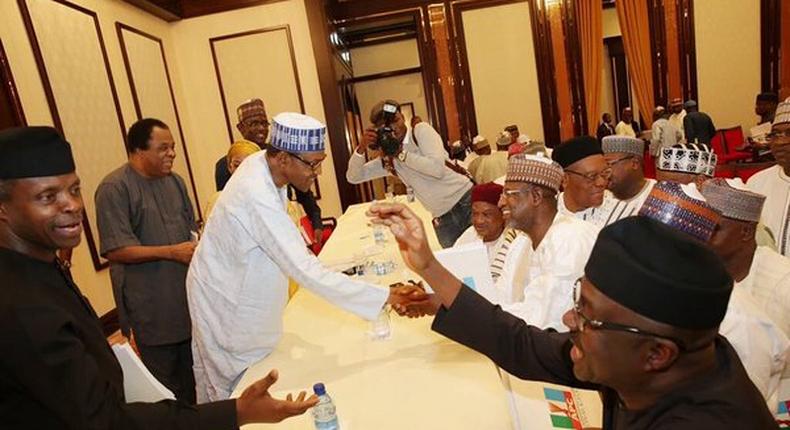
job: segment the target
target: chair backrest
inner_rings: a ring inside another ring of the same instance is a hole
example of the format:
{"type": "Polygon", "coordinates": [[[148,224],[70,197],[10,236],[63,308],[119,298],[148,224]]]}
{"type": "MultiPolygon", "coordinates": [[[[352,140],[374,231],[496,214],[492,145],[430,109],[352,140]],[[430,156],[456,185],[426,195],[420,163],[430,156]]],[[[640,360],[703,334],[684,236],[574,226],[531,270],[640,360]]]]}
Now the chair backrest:
{"type": "Polygon", "coordinates": [[[724,141],[725,139],[724,134],[725,130],[717,130],[710,142],[711,148],[716,155],[721,158],[727,153],[724,141]]]}
{"type": "Polygon", "coordinates": [[[743,131],[741,126],[737,126],[729,128],[720,130],[722,134],[723,145],[725,153],[728,154],[737,152],[736,148],[741,147],[744,142],[744,136],[743,131]]]}

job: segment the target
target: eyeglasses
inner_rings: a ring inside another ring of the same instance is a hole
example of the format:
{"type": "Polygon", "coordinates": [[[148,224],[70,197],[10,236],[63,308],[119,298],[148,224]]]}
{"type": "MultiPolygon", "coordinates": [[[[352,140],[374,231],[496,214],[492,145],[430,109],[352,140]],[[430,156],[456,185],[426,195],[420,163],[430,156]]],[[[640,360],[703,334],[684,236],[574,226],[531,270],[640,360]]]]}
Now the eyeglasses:
{"type": "Polygon", "coordinates": [[[598,172],[582,173],[571,170],[565,169],[564,171],[568,173],[574,174],[580,176],[590,183],[595,182],[599,178],[604,179],[602,180],[608,181],[612,174],[612,170],[611,167],[608,167],[598,172]]]}
{"type": "Polygon", "coordinates": [[[285,152],[289,155],[298,160],[311,169],[311,170],[315,171],[319,169],[321,165],[324,160],[310,161],[308,161],[296,154],[288,152],[285,152]]]}
{"type": "Polygon", "coordinates": [[[607,164],[610,168],[616,164],[621,162],[627,160],[633,159],[636,156],[632,155],[628,155],[618,159],[607,161],[607,164]]]}
{"type": "MultiPolygon", "coordinates": [[[[574,284],[573,291],[573,309],[577,323],[577,330],[581,333],[585,332],[585,327],[588,326],[594,330],[605,330],[622,332],[645,336],[654,337],[668,340],[676,344],[681,351],[686,352],[690,351],[685,343],[679,339],[650,332],[631,326],[591,319],[585,316],[582,312],[580,307],[581,291],[581,286],[582,278],[578,278],[574,284]]],[[[702,347],[694,350],[703,349],[708,344],[704,344],[702,347]]]]}
{"type": "Polygon", "coordinates": [[[769,141],[782,138],[790,138],[790,130],[787,130],[783,131],[771,132],[765,135],[767,141],[768,140],[769,141]]]}

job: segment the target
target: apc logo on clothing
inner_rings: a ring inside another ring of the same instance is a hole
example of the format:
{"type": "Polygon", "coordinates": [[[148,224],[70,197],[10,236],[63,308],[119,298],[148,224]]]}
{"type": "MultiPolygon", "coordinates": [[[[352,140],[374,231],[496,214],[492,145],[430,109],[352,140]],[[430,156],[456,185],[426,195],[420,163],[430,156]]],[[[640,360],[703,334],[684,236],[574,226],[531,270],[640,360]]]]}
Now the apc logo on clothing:
{"type": "Polygon", "coordinates": [[[778,425],[780,429],[790,429],[790,400],[779,401],[776,419],[778,425]]]}
{"type": "Polygon", "coordinates": [[[566,391],[544,387],[544,396],[548,403],[552,425],[556,429],[569,429],[582,430],[583,428],[577,409],[576,400],[571,391],[566,391]]]}

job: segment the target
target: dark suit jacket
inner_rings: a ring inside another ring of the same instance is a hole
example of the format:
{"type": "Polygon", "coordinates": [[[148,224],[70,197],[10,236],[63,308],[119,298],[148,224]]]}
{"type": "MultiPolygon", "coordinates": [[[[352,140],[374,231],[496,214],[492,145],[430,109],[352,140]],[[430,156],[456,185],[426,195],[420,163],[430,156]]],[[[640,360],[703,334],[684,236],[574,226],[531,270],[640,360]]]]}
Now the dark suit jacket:
{"type": "Polygon", "coordinates": [[[125,403],[121,368],[104,335],[95,312],[73,282],[67,271],[56,264],[40,261],[0,247],[0,428],[31,429],[237,429],[235,399],[194,407],[175,401],[164,401],[156,403],[125,403]]]}
{"type": "Polygon", "coordinates": [[[614,127],[605,123],[601,122],[598,127],[597,132],[597,136],[596,136],[599,141],[604,137],[615,134],[615,130],[614,127]]]}
{"type": "Polygon", "coordinates": [[[706,114],[702,112],[689,112],[684,118],[683,125],[686,139],[688,143],[694,143],[695,139],[700,143],[709,145],[716,132],[716,129],[711,118],[706,114]]]}
{"type": "Polygon", "coordinates": [[[662,398],[647,410],[629,411],[623,407],[616,392],[610,388],[578,380],[574,374],[569,352],[572,346],[570,333],[559,333],[542,330],[528,325],[522,320],[494,305],[467,287],[463,287],[450,309],[439,309],[432,326],[434,330],[489,357],[499,366],[513,375],[522,379],[542,381],[574,387],[601,390],[604,409],[604,429],[696,430],[701,429],[776,429],[777,425],[767,408],[763,397],[749,379],[735,351],[726,339],[720,335],[716,340],[717,370],[690,380],[662,398]]]}

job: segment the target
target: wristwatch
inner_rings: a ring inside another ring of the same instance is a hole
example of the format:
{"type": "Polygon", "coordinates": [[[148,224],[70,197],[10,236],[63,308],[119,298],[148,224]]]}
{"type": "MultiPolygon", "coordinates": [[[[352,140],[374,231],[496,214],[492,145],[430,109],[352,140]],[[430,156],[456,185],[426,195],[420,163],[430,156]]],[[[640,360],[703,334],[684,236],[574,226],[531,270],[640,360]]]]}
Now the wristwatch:
{"type": "Polygon", "coordinates": [[[405,162],[406,161],[407,153],[405,150],[402,150],[397,156],[397,157],[401,162],[405,162]]]}

